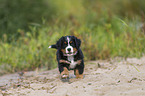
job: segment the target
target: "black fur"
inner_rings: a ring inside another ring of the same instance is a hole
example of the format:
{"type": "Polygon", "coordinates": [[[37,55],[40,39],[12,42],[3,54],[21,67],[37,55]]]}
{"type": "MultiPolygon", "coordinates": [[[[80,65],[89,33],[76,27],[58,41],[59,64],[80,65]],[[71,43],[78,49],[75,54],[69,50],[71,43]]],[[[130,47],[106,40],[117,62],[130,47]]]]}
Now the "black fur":
{"type": "Polygon", "coordinates": [[[70,62],[67,60],[67,56],[64,56],[63,52],[60,50],[65,48],[65,45],[63,44],[65,41],[67,37],[71,38],[71,39],[74,43],[73,48],[76,48],[77,50],[77,54],[74,55],[74,61],[82,60],[81,61],[81,63],[77,65],[76,66],[73,70],[79,69],[77,70],[79,70],[79,74],[83,74],[84,68],[84,62],[83,58],[84,58],[83,54],[80,48],[81,44],[81,40],[77,38],[74,36],[64,36],[60,38],[55,45],[51,45],[51,48],[53,48],[57,49],[57,54],[56,52],[57,57],[59,72],[61,73],[64,69],[62,68],[66,67],[68,70],[72,70],[69,68],[69,64],[65,63],[61,63],[60,60],[64,60],[70,62]]]}

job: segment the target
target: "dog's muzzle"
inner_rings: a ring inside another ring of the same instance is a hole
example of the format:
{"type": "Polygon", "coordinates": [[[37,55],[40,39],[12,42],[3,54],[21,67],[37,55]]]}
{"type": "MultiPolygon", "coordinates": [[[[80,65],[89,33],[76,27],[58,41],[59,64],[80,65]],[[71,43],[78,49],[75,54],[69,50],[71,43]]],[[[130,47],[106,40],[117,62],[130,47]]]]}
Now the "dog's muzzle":
{"type": "Polygon", "coordinates": [[[78,54],[77,53],[77,51],[74,51],[72,46],[69,46],[65,48],[65,52],[66,51],[64,55],[65,56],[70,56],[78,54]]]}
{"type": "Polygon", "coordinates": [[[72,54],[74,51],[72,46],[68,46],[65,48],[66,54],[72,54]]]}

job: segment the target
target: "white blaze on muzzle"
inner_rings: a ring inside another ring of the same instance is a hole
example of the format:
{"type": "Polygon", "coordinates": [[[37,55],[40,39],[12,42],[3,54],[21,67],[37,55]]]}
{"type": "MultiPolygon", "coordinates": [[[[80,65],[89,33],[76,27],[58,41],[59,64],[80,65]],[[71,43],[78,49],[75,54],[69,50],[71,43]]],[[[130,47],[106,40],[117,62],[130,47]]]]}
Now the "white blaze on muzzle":
{"type": "Polygon", "coordinates": [[[66,54],[71,53],[72,55],[73,51],[73,47],[71,46],[70,45],[70,38],[68,37],[67,36],[68,46],[65,48],[66,54]]]}

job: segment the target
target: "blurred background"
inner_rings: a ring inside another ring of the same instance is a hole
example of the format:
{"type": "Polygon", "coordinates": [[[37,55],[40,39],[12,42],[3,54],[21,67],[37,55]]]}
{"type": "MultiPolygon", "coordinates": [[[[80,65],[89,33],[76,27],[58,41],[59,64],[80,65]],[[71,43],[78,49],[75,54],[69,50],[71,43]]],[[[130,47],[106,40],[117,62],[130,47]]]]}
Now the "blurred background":
{"type": "Polygon", "coordinates": [[[48,46],[55,43],[61,36],[68,35],[73,35],[77,37],[82,40],[81,48],[83,51],[85,57],[85,61],[103,59],[107,59],[117,57],[125,57],[123,58],[132,57],[136,57],[138,58],[144,55],[145,51],[145,1],[143,0],[0,0],[0,75],[2,74],[23,71],[34,70],[37,68],[45,68],[46,70],[51,69],[57,67],[56,56],[56,49],[48,49],[48,46]]]}

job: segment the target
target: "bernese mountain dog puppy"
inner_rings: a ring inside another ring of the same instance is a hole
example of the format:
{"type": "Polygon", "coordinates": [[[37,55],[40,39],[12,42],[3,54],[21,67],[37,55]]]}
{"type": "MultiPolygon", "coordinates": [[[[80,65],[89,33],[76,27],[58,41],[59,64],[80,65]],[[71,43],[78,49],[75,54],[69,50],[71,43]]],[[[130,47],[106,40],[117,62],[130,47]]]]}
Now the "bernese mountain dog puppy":
{"type": "Polygon", "coordinates": [[[48,46],[50,47],[48,48],[53,48],[57,49],[57,58],[59,71],[61,75],[61,78],[64,79],[69,78],[69,70],[74,70],[74,74],[76,75],[76,78],[83,78],[84,65],[84,61],[83,59],[84,57],[82,52],[80,48],[81,42],[81,40],[74,36],[64,36],[60,38],[55,45],[48,46]]]}

